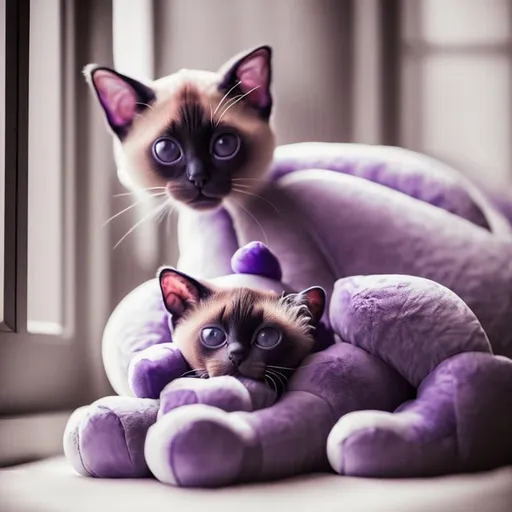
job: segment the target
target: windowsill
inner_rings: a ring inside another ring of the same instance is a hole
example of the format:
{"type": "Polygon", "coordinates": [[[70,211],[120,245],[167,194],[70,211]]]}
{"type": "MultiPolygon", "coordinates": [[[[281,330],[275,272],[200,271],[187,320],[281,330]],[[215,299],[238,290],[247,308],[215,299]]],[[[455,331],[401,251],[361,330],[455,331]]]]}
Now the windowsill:
{"type": "Polygon", "coordinates": [[[71,411],[62,411],[48,413],[0,418],[0,466],[7,466],[42,459],[63,453],[62,442],[64,429],[70,415],[71,411]]]}
{"type": "Polygon", "coordinates": [[[400,512],[460,512],[471,510],[490,512],[509,512],[512,501],[512,468],[472,475],[460,475],[437,478],[415,479],[376,479],[345,477],[329,474],[306,475],[278,482],[244,485],[219,489],[182,489],[162,484],[153,479],[101,479],[82,477],[75,473],[63,457],[58,457],[0,471],[1,512],[32,512],[45,510],[55,512],[107,512],[121,510],[125,512],[185,510],[198,510],[260,512],[315,510],[319,512],[352,511],[379,512],[387,511],[400,512]]]}

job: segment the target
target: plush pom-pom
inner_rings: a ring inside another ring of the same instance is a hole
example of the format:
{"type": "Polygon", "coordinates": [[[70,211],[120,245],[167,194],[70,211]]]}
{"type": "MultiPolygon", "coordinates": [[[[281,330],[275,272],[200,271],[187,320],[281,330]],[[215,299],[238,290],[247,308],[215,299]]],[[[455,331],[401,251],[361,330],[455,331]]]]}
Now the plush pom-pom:
{"type": "Polygon", "coordinates": [[[258,242],[252,242],[237,250],[233,256],[231,262],[233,272],[239,274],[248,274],[257,275],[275,280],[280,281],[282,277],[282,272],[280,264],[276,257],[265,244],[258,242]]]}

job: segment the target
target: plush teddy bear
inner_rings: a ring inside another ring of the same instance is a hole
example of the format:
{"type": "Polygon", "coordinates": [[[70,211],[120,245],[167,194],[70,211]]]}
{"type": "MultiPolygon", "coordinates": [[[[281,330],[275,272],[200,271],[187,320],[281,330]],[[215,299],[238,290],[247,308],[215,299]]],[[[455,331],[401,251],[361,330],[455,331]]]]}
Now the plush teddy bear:
{"type": "Polygon", "coordinates": [[[330,467],[341,474],[372,476],[416,476],[485,469],[512,462],[512,360],[512,237],[508,223],[481,194],[451,170],[434,161],[398,149],[343,145],[303,145],[279,148],[270,184],[261,196],[278,207],[279,215],[255,201],[249,209],[259,223],[220,211],[210,214],[181,213],[179,223],[180,269],[200,279],[213,279],[219,284],[281,290],[320,285],[327,289],[330,305],[319,330],[319,348],[294,374],[283,397],[274,403],[275,397],[261,384],[226,378],[204,380],[180,379],[190,369],[173,343],[157,281],[146,282],[125,298],[112,315],[104,336],[104,361],[112,386],[121,396],[104,398],[72,415],[65,436],[66,455],[80,473],[101,477],[155,475],[160,481],[185,486],[210,486],[281,477],[330,467]],[[283,285],[270,264],[251,263],[261,259],[251,251],[259,244],[238,250],[238,244],[265,237],[281,265],[283,285]]]}

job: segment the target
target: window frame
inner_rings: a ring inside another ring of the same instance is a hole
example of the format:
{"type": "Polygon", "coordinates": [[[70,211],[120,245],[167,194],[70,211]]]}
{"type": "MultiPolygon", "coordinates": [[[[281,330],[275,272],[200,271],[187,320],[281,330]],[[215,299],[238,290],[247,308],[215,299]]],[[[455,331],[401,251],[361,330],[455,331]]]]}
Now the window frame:
{"type": "Polygon", "coordinates": [[[0,331],[15,333],[23,321],[24,311],[20,298],[26,285],[23,269],[26,268],[26,230],[28,159],[27,151],[21,150],[28,145],[28,82],[29,0],[5,0],[5,95],[4,99],[5,126],[4,193],[4,265],[3,314],[0,331]]]}
{"type": "Polygon", "coordinates": [[[103,328],[112,308],[109,279],[111,250],[110,231],[98,229],[95,193],[100,190],[104,198],[112,194],[111,182],[114,178],[110,137],[92,122],[93,100],[80,72],[86,62],[111,62],[112,6],[111,1],[97,0],[83,2],[76,0],[60,0],[62,32],[59,58],[64,62],[63,74],[58,80],[62,95],[62,115],[55,121],[64,123],[62,148],[63,198],[63,231],[66,244],[71,248],[64,261],[64,293],[67,298],[64,313],[66,322],[62,333],[29,332],[27,326],[28,135],[30,0],[6,0],[8,33],[6,39],[7,62],[6,109],[8,128],[6,135],[6,285],[4,296],[15,312],[0,332],[0,422],[13,417],[25,417],[37,413],[71,410],[111,391],[101,363],[101,339],[103,328]],[[96,133],[105,135],[96,139],[96,133]]]}
{"type": "MultiPolygon", "coordinates": [[[[509,166],[512,157],[512,153],[498,157],[499,161],[506,161],[501,171],[481,161],[473,168],[474,162],[461,158],[456,151],[445,152],[430,148],[425,142],[426,136],[423,124],[427,81],[425,76],[428,60],[440,57],[446,57],[473,60],[473,65],[479,58],[488,57],[500,58],[509,63],[508,88],[512,83],[512,66],[509,61],[512,56],[512,0],[504,0],[503,4],[507,9],[508,38],[487,41],[482,38],[476,41],[466,40],[433,41],[429,40],[423,25],[425,13],[423,11],[425,5],[424,1],[411,2],[400,0],[401,27],[398,32],[399,44],[396,55],[400,62],[397,77],[400,90],[399,103],[397,109],[398,131],[397,144],[414,151],[426,154],[462,171],[470,180],[480,184],[493,193],[499,193],[500,189],[509,186],[512,181],[512,175],[509,166]],[[487,183],[482,183],[480,176],[483,170],[487,175],[487,183]],[[492,176],[493,183],[488,176],[492,176]]],[[[512,131],[512,117],[508,114],[508,139],[512,131]]],[[[489,150],[489,154],[495,154],[489,150]]]]}

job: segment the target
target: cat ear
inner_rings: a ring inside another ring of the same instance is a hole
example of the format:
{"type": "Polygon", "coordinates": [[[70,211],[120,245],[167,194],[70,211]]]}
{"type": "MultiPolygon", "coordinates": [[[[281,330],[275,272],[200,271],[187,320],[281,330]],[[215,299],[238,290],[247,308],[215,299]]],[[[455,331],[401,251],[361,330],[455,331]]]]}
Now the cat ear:
{"type": "Polygon", "coordinates": [[[231,91],[233,97],[240,94],[245,94],[244,101],[256,109],[264,119],[269,119],[272,107],[272,99],[270,88],[272,73],[271,67],[272,49],[268,46],[261,46],[241,56],[237,56],[223,67],[220,72],[223,78],[219,86],[219,90],[224,93],[231,91]]]}
{"type": "Polygon", "coordinates": [[[297,299],[302,303],[306,305],[311,315],[311,321],[312,325],[316,326],[320,320],[324,312],[326,300],[326,295],[325,291],[322,287],[316,286],[307,289],[297,294],[297,299]]]}
{"type": "Polygon", "coordinates": [[[95,93],[97,98],[103,109],[109,125],[113,132],[121,139],[125,137],[136,115],[149,106],[155,98],[155,94],[151,88],[135,80],[106,67],[100,67],[93,64],[85,67],[83,71],[87,81],[95,93]]]}
{"type": "Polygon", "coordinates": [[[212,292],[211,290],[194,279],[187,275],[172,268],[166,267],[159,270],[158,275],[163,302],[168,312],[171,313],[174,319],[181,317],[187,310],[197,304],[200,300],[208,297],[212,292]]]}

